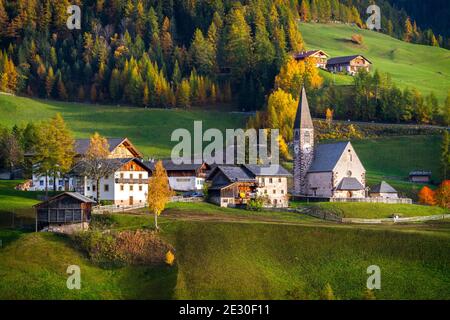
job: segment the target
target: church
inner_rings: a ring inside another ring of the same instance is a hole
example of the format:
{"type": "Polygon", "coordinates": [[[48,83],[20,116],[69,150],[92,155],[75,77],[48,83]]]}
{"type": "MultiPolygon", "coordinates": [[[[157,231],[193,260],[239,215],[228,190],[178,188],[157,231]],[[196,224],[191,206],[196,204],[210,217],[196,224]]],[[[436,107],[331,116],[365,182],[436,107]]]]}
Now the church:
{"type": "Polygon", "coordinates": [[[303,88],[294,124],[294,194],[300,196],[323,198],[366,198],[366,171],[364,167],[350,142],[342,142],[327,144],[321,144],[315,145],[314,138],[314,129],[305,89],[303,88]]]}

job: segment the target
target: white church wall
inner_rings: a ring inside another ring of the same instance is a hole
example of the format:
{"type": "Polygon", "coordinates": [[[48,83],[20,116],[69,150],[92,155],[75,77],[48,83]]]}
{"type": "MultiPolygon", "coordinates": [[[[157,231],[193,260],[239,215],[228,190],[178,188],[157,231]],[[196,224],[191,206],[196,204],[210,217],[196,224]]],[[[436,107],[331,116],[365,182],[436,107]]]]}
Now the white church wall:
{"type": "Polygon", "coordinates": [[[347,177],[351,177],[355,178],[365,187],[366,180],[365,175],[366,175],[366,171],[361,162],[354,149],[351,144],[349,144],[334,168],[334,179],[333,188],[339,184],[343,178],[347,177]]]}
{"type": "Polygon", "coordinates": [[[318,172],[316,173],[308,173],[307,178],[307,195],[310,196],[323,197],[327,198],[332,196],[332,172],[318,172]]]}

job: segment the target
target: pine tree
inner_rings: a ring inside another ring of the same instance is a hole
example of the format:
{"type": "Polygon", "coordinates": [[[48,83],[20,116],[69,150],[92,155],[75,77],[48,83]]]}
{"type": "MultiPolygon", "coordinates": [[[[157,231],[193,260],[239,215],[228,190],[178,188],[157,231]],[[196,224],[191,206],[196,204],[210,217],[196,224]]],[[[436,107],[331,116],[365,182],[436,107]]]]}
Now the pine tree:
{"type": "Polygon", "coordinates": [[[161,47],[164,55],[167,59],[172,53],[173,47],[173,41],[172,36],[170,32],[170,21],[168,17],[165,17],[162,25],[160,38],[161,40],[161,47]]]}
{"type": "Polygon", "coordinates": [[[190,94],[191,96],[190,90],[191,90],[189,82],[187,79],[183,79],[177,89],[176,98],[176,106],[180,108],[189,108],[190,106],[190,94]]]}
{"type": "Polygon", "coordinates": [[[441,161],[442,174],[444,178],[444,180],[447,180],[450,175],[450,135],[446,129],[444,133],[441,145],[441,154],[440,163],[441,161]]]}
{"type": "Polygon", "coordinates": [[[214,49],[212,45],[209,41],[206,41],[201,30],[197,28],[194,34],[194,38],[189,51],[192,61],[193,65],[197,71],[201,74],[212,74],[214,69],[215,61],[215,54],[214,49]]]}
{"type": "Polygon", "coordinates": [[[0,0],[0,36],[4,36],[6,32],[9,18],[8,17],[4,4],[4,0],[0,0]]]}

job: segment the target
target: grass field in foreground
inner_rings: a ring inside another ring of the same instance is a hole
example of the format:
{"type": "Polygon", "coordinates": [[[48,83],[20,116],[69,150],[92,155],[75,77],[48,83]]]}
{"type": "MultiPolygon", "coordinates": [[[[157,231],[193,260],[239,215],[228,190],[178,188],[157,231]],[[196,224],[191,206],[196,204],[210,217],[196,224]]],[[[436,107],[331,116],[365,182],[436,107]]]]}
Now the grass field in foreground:
{"type": "MultiPolygon", "coordinates": [[[[442,102],[450,89],[450,50],[427,46],[407,43],[383,34],[343,24],[329,24],[301,23],[299,27],[308,49],[322,49],[332,57],[362,54],[373,63],[372,69],[390,73],[394,82],[402,88],[407,87],[415,87],[425,94],[434,92],[442,102]],[[363,45],[355,45],[350,41],[352,34],[361,34],[364,39],[363,45]]],[[[348,77],[336,77],[336,84],[348,84],[350,80],[348,77]]]]}
{"type": "MultiPolygon", "coordinates": [[[[165,220],[161,218],[162,235],[176,247],[177,268],[128,267],[108,270],[94,265],[70,245],[66,238],[52,234],[12,234],[6,231],[0,231],[0,238],[11,237],[0,251],[0,299],[116,299],[133,298],[216,299],[317,299],[328,282],[340,299],[360,299],[365,288],[368,265],[378,265],[381,269],[382,289],[374,293],[378,299],[450,299],[449,285],[450,273],[448,266],[450,262],[450,226],[448,222],[428,226],[422,231],[420,227],[396,228],[366,228],[324,225],[320,226],[296,226],[242,223],[215,223],[165,220]],[[80,291],[66,289],[66,267],[74,263],[81,267],[82,287],[80,291]],[[288,291],[296,291],[295,297],[287,295],[288,291]]],[[[129,222],[121,221],[124,226],[129,222]]]]}

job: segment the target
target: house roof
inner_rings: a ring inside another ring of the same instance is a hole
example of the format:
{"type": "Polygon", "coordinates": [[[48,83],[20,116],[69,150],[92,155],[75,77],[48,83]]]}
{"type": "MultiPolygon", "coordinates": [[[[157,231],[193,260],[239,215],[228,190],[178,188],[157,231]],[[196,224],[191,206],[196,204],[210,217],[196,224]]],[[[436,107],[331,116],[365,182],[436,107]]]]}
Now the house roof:
{"type": "Polygon", "coordinates": [[[286,177],[291,176],[291,173],[286,170],[283,166],[279,165],[244,165],[245,168],[250,171],[253,175],[258,176],[284,176],[286,177]]]}
{"type": "MultiPolygon", "coordinates": [[[[117,170],[123,166],[124,165],[132,161],[136,162],[149,172],[153,170],[150,168],[138,158],[115,158],[111,159],[104,159],[98,162],[101,164],[108,166],[110,169],[111,173],[117,170]]],[[[80,161],[75,165],[69,173],[70,174],[82,174],[85,168],[86,164],[84,161],[80,161]]]]}
{"type": "Polygon", "coordinates": [[[360,190],[364,190],[364,186],[355,178],[351,177],[347,177],[343,178],[336,188],[336,190],[347,191],[360,190]]]}
{"type": "Polygon", "coordinates": [[[432,174],[432,172],[428,171],[413,171],[409,173],[409,176],[431,176],[432,174]]]}
{"type": "Polygon", "coordinates": [[[344,152],[347,148],[349,142],[337,142],[339,143],[327,144],[320,144],[316,146],[315,151],[314,158],[310,168],[308,172],[327,172],[332,171],[341,157],[344,152]]]}
{"type": "Polygon", "coordinates": [[[301,96],[298,107],[294,124],[294,129],[313,129],[313,122],[311,116],[305,88],[303,86],[301,96]]]}
{"type": "Polygon", "coordinates": [[[345,56],[332,58],[328,60],[327,65],[343,64],[348,63],[349,63],[356,58],[361,57],[367,61],[371,64],[373,63],[362,55],[353,55],[351,56],[345,56]]]}
{"type": "Polygon", "coordinates": [[[69,196],[84,203],[96,203],[95,201],[81,194],[74,192],[63,192],[44,201],[33,206],[36,207],[43,205],[41,204],[47,203],[65,195],[69,196]]]}
{"type": "Polygon", "coordinates": [[[396,191],[391,185],[390,186],[387,182],[383,181],[382,182],[378,184],[371,188],[371,192],[374,193],[397,193],[397,189],[396,191]]]}
{"type": "Polygon", "coordinates": [[[252,173],[248,170],[241,166],[233,166],[235,165],[225,166],[220,165],[218,166],[212,170],[207,179],[210,180],[211,177],[218,171],[222,172],[225,177],[231,182],[252,182],[256,181],[252,173]]]}
{"type": "Polygon", "coordinates": [[[294,58],[298,60],[304,59],[309,57],[315,54],[320,52],[327,56],[330,56],[322,50],[308,50],[310,51],[306,51],[294,54],[294,58]]]}

